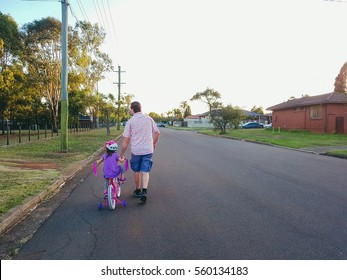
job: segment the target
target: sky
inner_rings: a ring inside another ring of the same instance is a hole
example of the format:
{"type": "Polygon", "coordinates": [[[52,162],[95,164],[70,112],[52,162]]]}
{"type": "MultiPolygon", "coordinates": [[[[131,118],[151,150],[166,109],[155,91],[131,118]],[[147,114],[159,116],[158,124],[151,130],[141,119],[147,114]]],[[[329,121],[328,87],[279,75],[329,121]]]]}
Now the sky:
{"type": "MultiPolygon", "coordinates": [[[[105,29],[107,36],[102,50],[109,55],[115,67],[121,66],[122,73],[121,78],[121,94],[133,94],[135,100],[141,102],[144,113],[154,112],[162,114],[180,107],[181,102],[188,101],[194,115],[208,111],[206,104],[200,101],[190,101],[192,96],[209,88],[216,90],[221,94],[221,102],[226,105],[238,106],[249,111],[254,106],[265,108],[284,102],[293,96],[300,97],[307,94],[311,96],[333,92],[335,79],[347,58],[347,1],[301,0],[69,0],[69,25],[73,25],[77,19],[97,23],[105,29]]],[[[50,16],[61,20],[61,3],[57,0],[28,1],[20,0],[0,0],[0,12],[10,14],[19,25],[50,16]]],[[[116,72],[110,72],[98,86],[100,92],[118,94],[118,77],[116,72]]]]}

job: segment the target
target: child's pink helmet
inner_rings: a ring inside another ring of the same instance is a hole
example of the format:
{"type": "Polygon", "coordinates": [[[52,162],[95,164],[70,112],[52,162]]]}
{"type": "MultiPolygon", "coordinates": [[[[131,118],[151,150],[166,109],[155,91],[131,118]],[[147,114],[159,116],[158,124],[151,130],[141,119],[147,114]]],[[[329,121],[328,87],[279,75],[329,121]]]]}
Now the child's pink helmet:
{"type": "Polygon", "coordinates": [[[111,141],[106,142],[105,147],[109,150],[114,152],[118,150],[118,146],[116,142],[111,140],[111,141]]]}

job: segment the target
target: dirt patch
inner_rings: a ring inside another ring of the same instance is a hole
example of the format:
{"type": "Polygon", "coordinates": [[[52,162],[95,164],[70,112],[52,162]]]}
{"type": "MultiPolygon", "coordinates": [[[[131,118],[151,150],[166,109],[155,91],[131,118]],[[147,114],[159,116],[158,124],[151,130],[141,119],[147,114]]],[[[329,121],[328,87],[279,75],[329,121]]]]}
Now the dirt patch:
{"type": "Polygon", "coordinates": [[[59,167],[56,163],[44,162],[30,162],[18,160],[4,160],[1,162],[5,162],[10,164],[17,168],[32,169],[59,169],[59,167]]]}

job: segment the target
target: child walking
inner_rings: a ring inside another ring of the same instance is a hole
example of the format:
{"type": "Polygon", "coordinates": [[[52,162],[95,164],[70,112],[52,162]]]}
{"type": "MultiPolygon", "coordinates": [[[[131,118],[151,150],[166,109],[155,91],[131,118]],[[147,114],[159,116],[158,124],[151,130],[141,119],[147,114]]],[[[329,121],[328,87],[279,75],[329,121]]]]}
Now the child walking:
{"type": "Polygon", "coordinates": [[[122,163],[126,160],[124,158],[120,158],[119,154],[117,153],[118,149],[118,146],[116,142],[111,140],[111,141],[106,142],[105,146],[106,150],[105,154],[103,154],[101,158],[96,161],[96,164],[101,164],[99,163],[104,162],[103,170],[104,176],[104,188],[105,186],[104,196],[107,195],[107,188],[109,184],[109,179],[113,178],[113,179],[119,176],[119,181],[124,182],[124,178],[125,168],[119,165],[118,162],[122,163]]]}

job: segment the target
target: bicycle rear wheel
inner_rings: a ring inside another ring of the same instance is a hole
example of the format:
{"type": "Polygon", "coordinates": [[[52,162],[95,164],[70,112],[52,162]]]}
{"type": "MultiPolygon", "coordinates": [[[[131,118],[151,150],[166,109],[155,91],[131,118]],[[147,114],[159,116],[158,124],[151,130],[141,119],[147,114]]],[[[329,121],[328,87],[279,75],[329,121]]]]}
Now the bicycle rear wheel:
{"type": "Polygon", "coordinates": [[[111,183],[108,187],[108,200],[109,208],[113,210],[115,209],[116,203],[116,199],[113,185],[111,183]]]}

